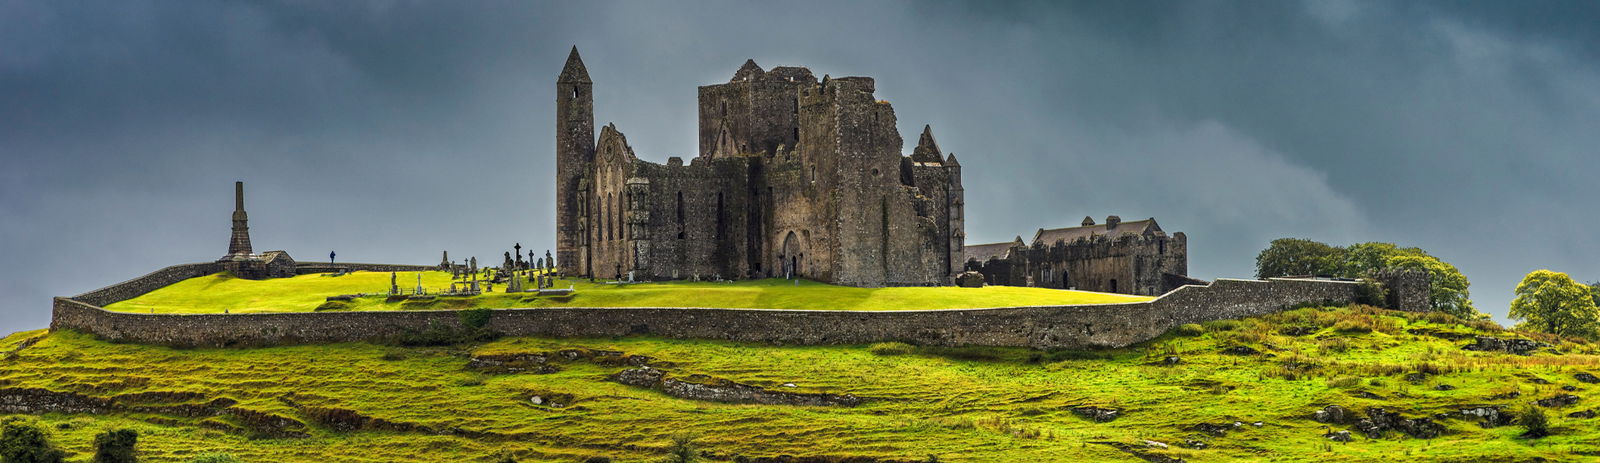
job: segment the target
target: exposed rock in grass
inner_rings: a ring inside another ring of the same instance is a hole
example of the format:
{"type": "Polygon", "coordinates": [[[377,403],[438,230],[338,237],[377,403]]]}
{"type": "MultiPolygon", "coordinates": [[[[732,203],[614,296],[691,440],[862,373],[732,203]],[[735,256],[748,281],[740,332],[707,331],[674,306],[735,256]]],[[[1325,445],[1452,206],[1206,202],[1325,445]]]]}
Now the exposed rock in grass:
{"type": "Polygon", "coordinates": [[[1499,338],[1487,336],[1476,336],[1474,343],[1462,347],[1463,350],[1494,352],[1505,352],[1520,355],[1530,355],[1539,348],[1552,347],[1548,344],[1525,339],[1513,338],[1499,338]]]}
{"type": "Polygon", "coordinates": [[[1454,386],[1447,384],[1439,384],[1434,387],[1435,390],[1442,391],[1448,391],[1456,389],[1454,386]]]}
{"type": "Polygon", "coordinates": [[[1465,416],[1476,419],[1480,427],[1487,428],[1492,428],[1507,425],[1512,422],[1512,417],[1509,413],[1505,413],[1501,407],[1497,406],[1481,406],[1460,409],[1460,413],[1465,416]]]}
{"type": "Polygon", "coordinates": [[[1534,377],[1530,379],[1531,383],[1545,385],[1552,383],[1545,379],[1538,377],[1534,377]]]}
{"type": "Polygon", "coordinates": [[[1216,424],[1210,423],[1201,423],[1185,428],[1187,430],[1196,432],[1200,432],[1220,437],[1226,435],[1228,432],[1243,428],[1243,423],[1236,421],[1231,423],[1216,424]]]}
{"type": "Polygon", "coordinates": [[[1581,372],[1574,375],[1574,378],[1580,382],[1593,384],[1600,383],[1600,378],[1592,374],[1585,372],[1581,372]]]}
{"type": "Polygon", "coordinates": [[[1346,424],[1351,422],[1354,418],[1354,414],[1344,407],[1337,405],[1330,405],[1313,413],[1313,418],[1316,422],[1331,424],[1346,424]]]}
{"type": "Polygon", "coordinates": [[[1341,430],[1337,431],[1330,431],[1324,434],[1323,436],[1328,439],[1337,442],[1348,442],[1352,441],[1352,434],[1347,430],[1341,430]]]}
{"type": "Polygon", "coordinates": [[[1393,430],[1402,432],[1414,438],[1427,439],[1439,436],[1445,428],[1428,418],[1407,419],[1397,413],[1388,411],[1380,407],[1373,407],[1366,410],[1368,418],[1357,421],[1354,427],[1360,432],[1370,438],[1376,439],[1382,437],[1385,432],[1393,430]]]}
{"type": "Polygon", "coordinates": [[[1563,385],[1561,388],[1562,390],[1572,392],[1570,391],[1574,391],[1577,389],[1575,386],[1569,385],[1563,385]]]}
{"type": "Polygon", "coordinates": [[[1511,392],[1502,393],[1494,395],[1489,397],[1489,400],[1504,400],[1516,398],[1520,397],[1521,395],[1520,391],[1509,391],[1511,392]]]}
{"type": "Polygon", "coordinates": [[[1383,397],[1374,393],[1366,391],[1356,390],[1358,391],[1350,391],[1349,394],[1356,397],[1360,398],[1369,399],[1375,399],[1373,400],[1383,399],[1383,397]]]}
{"type": "Polygon", "coordinates": [[[855,406],[861,403],[862,399],[850,394],[800,393],[776,391],[716,378],[702,377],[691,378],[702,381],[687,381],[667,376],[665,371],[647,366],[624,370],[612,376],[612,380],[628,385],[658,389],[671,396],[685,399],[732,403],[753,403],[771,405],[816,406],[855,406]]]}
{"type": "Polygon", "coordinates": [[[1597,416],[1597,409],[1590,409],[1581,411],[1569,413],[1567,416],[1571,418],[1581,418],[1585,419],[1590,418],[1597,416]]]}
{"type": "Polygon", "coordinates": [[[1121,415],[1121,410],[1089,406],[1071,408],[1072,411],[1082,417],[1100,423],[1113,421],[1121,415]]]}
{"type": "Polygon", "coordinates": [[[1581,397],[1571,394],[1561,394],[1548,398],[1535,400],[1535,403],[1540,406],[1550,408],[1557,408],[1571,405],[1579,401],[1581,397]]]}

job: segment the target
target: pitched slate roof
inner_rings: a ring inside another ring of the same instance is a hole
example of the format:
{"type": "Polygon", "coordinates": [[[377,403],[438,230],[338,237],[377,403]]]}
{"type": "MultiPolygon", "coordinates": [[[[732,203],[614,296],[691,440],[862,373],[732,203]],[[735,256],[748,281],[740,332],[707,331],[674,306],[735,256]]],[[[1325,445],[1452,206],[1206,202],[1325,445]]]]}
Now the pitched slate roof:
{"type": "Polygon", "coordinates": [[[1141,220],[1120,222],[1115,228],[1108,229],[1108,225],[1102,224],[1052,229],[1041,229],[1037,232],[1032,242],[1050,245],[1058,241],[1063,241],[1070,243],[1081,238],[1092,239],[1096,236],[1104,236],[1108,238],[1115,239],[1125,235],[1138,235],[1148,233],[1162,232],[1154,218],[1141,220]]]}
{"type": "Polygon", "coordinates": [[[1004,258],[1011,247],[1018,245],[1016,241],[996,243],[971,245],[964,246],[964,253],[967,260],[975,260],[979,262],[984,262],[992,258],[1004,258]]]}

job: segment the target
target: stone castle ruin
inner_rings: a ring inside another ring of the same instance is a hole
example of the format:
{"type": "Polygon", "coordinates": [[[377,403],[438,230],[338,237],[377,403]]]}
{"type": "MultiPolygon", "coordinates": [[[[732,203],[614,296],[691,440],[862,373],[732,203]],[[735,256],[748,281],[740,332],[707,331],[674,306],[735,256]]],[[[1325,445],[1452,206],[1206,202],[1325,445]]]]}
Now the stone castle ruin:
{"type": "Polygon", "coordinates": [[[867,77],[816,78],[808,68],[783,66],[765,70],[748,60],[728,82],[699,87],[699,154],[687,163],[674,156],[663,165],[638,159],[617,127],[607,124],[595,135],[592,80],[574,47],[557,81],[557,256],[561,273],[578,277],[658,279],[800,277],[835,284],[866,287],[947,285],[967,269],[982,272],[992,284],[1061,287],[1156,295],[1187,279],[1185,237],[1165,235],[1152,220],[1122,225],[1115,233],[1068,229],[1043,231],[1033,246],[965,246],[964,202],[960,162],[940,147],[926,125],[913,152],[904,156],[892,104],[874,98],[875,81],[867,77]],[[1077,238],[1090,238],[1094,246],[1073,246],[1077,238]]]}
{"type": "Polygon", "coordinates": [[[805,67],[777,67],[767,72],[748,60],[728,82],[699,88],[699,155],[687,163],[674,156],[663,165],[638,159],[617,127],[607,124],[595,139],[591,81],[575,47],[557,81],[557,259],[563,274],[586,277],[651,279],[799,277],[837,284],[868,287],[942,285],[963,270],[963,196],[959,164],[953,154],[943,153],[926,128],[913,155],[903,156],[893,106],[873,96],[875,81],[867,77],[817,78],[805,67]]]}

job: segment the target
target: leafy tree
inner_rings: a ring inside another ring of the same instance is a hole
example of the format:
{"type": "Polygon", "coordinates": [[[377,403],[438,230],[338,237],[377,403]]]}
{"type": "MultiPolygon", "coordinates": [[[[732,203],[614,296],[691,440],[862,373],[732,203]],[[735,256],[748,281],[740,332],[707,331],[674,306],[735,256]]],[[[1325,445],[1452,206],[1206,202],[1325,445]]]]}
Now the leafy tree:
{"type": "Polygon", "coordinates": [[[36,422],[19,418],[9,418],[0,423],[0,462],[9,463],[62,463],[66,454],[51,444],[46,433],[36,422]]]}
{"type": "Polygon", "coordinates": [[[99,434],[95,438],[96,451],[92,461],[96,463],[133,463],[137,462],[135,447],[137,440],[137,432],[130,429],[119,429],[99,434]]]}
{"type": "Polygon", "coordinates": [[[1404,254],[1412,254],[1408,251],[1422,253],[1420,249],[1414,248],[1405,248],[1405,252],[1395,244],[1379,242],[1368,242],[1355,244],[1345,248],[1344,260],[1338,273],[1340,277],[1357,277],[1365,275],[1370,272],[1389,266],[1388,260],[1394,256],[1404,254]]]}
{"type": "Polygon", "coordinates": [[[1272,241],[1267,249],[1263,250],[1257,257],[1257,277],[1264,278],[1298,275],[1334,275],[1339,273],[1345,258],[1345,251],[1341,248],[1330,246],[1324,243],[1303,239],[1283,238],[1272,241]]]}
{"type": "Polygon", "coordinates": [[[1525,276],[1515,291],[1516,297],[1512,302],[1509,314],[1511,318],[1526,321],[1518,325],[1522,328],[1568,336],[1593,337],[1600,331],[1600,310],[1592,298],[1592,287],[1577,283],[1566,274],[1547,270],[1537,270],[1525,276]]]}
{"type": "Polygon", "coordinates": [[[1600,282],[1589,282],[1591,298],[1597,306],[1600,306],[1600,282]]]}

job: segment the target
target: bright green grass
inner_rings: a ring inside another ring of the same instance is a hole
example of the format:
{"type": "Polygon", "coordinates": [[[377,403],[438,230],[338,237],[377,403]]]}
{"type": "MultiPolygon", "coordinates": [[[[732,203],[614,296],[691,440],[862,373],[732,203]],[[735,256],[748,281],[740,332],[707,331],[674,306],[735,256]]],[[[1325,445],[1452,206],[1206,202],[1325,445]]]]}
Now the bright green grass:
{"type": "MultiPolygon", "coordinates": [[[[575,287],[574,297],[544,297],[498,292],[467,298],[446,298],[430,302],[416,301],[387,303],[383,297],[358,298],[349,308],[356,310],[383,310],[439,308],[588,307],[686,307],[831,310],[907,310],[1138,302],[1152,299],[1142,296],[1037,288],[997,286],[978,288],[928,287],[858,288],[804,281],[771,279],[733,282],[679,282],[611,284],[561,280],[556,288],[575,287]]],[[[222,273],[185,280],[126,301],[107,305],[108,310],[162,313],[230,312],[234,313],[311,311],[324,303],[326,296],[361,293],[387,293],[391,274],[384,272],[355,272],[345,276],[303,275],[286,279],[244,280],[222,273]]],[[[449,289],[451,278],[448,272],[421,272],[423,287],[432,292],[449,289]]],[[[416,287],[418,272],[401,272],[395,278],[403,292],[416,287]]]]}
{"type": "MultiPolygon", "coordinates": [[[[1407,333],[1415,328],[1484,335],[1482,328],[1430,322],[1424,316],[1339,309],[1307,309],[1240,322],[1236,328],[1190,338],[1166,337],[1124,350],[1043,353],[1021,349],[921,349],[913,355],[877,356],[863,346],[791,347],[644,338],[590,339],[509,338],[483,344],[443,348],[404,348],[359,344],[237,349],[178,349],[99,342],[86,335],[60,331],[0,362],[0,387],[34,387],[108,397],[137,392],[180,391],[234,399],[243,408],[310,423],[299,407],[336,407],[391,421],[455,430],[450,436],[378,430],[339,432],[312,424],[309,438],[254,438],[217,420],[133,413],[42,416],[55,440],[81,460],[89,455],[93,434],[115,427],[137,428],[142,462],[181,461],[201,452],[227,451],[253,462],[386,462],[487,461],[498,452],[511,452],[521,461],[573,462],[590,455],[607,455],[621,462],[655,461],[673,433],[694,432],[705,449],[722,456],[859,456],[906,461],[932,454],[947,462],[1139,461],[1096,441],[1138,445],[1143,438],[1175,445],[1186,438],[1205,440],[1211,448],[1155,450],[1190,461],[1523,461],[1538,457],[1575,462],[1600,454],[1600,418],[1567,418],[1566,413],[1600,406],[1600,385],[1578,383],[1572,375],[1584,371],[1600,374],[1600,351],[1592,344],[1560,344],[1563,355],[1539,354],[1529,357],[1459,350],[1461,342],[1407,333]],[[848,393],[874,398],[857,408],[828,408],[721,404],[679,399],[605,379],[623,368],[563,362],[559,373],[487,375],[464,368],[471,354],[551,351],[571,348],[618,350],[674,363],[673,375],[703,374],[775,389],[848,393]],[[1330,403],[1360,411],[1379,405],[1413,418],[1481,404],[1517,405],[1561,393],[1563,385],[1577,386],[1578,406],[1550,410],[1555,435],[1537,440],[1517,439],[1518,426],[1483,429],[1465,420],[1443,420],[1450,433],[1428,441],[1392,436],[1340,444],[1322,439],[1323,427],[1306,416],[1330,403]],[[1342,318],[1389,319],[1395,328],[1364,334],[1335,333],[1331,323],[1342,318]],[[1084,404],[1122,408],[1125,416],[1109,423],[1088,422],[1068,410],[1084,404]],[[1196,423],[1232,423],[1265,422],[1218,438],[1186,429],[1196,423]],[[573,394],[577,402],[562,410],[532,406],[528,395],[573,394]],[[1402,379],[1421,365],[1452,370],[1414,385],[1402,379]],[[1240,357],[1217,353],[1225,346],[1246,344],[1274,356],[1240,357]],[[1314,364],[1309,377],[1283,378],[1280,367],[1291,362],[1314,364]],[[1330,387],[1331,377],[1358,376],[1358,386],[1330,387]],[[1280,335],[1285,326],[1312,327],[1310,335],[1280,335]],[[1178,366],[1157,365],[1168,354],[1183,358],[1178,366]],[[1328,344],[1342,338],[1349,350],[1337,353],[1328,344]],[[1522,393],[1518,399],[1489,399],[1510,390],[1522,393]],[[1356,390],[1378,394],[1382,399],[1357,398],[1356,390]],[[1457,387],[1450,391],[1434,390],[1439,383],[1457,387]]],[[[14,344],[38,331],[4,338],[14,344]]]]}

